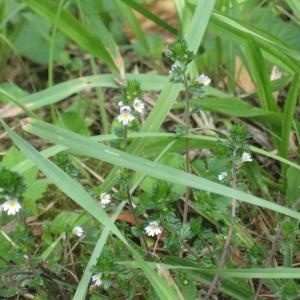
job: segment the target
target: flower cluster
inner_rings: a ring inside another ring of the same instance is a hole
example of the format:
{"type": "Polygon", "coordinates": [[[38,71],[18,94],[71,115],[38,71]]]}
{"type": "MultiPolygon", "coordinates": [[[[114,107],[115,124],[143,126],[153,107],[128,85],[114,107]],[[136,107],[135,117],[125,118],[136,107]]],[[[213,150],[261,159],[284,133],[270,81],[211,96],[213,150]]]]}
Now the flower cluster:
{"type": "Polygon", "coordinates": [[[138,112],[139,113],[143,113],[145,109],[145,105],[141,99],[140,100],[141,92],[140,86],[137,81],[133,80],[128,82],[126,87],[123,90],[123,100],[118,102],[118,104],[120,108],[120,112],[118,116],[117,117],[117,121],[121,123],[124,126],[128,126],[136,117],[138,112]]]}

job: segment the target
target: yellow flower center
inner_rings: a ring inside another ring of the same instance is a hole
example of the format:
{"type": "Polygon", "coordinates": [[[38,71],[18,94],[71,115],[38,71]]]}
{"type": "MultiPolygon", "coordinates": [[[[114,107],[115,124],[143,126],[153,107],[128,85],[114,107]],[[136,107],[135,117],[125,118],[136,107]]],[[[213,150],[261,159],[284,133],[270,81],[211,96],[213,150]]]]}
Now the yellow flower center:
{"type": "Polygon", "coordinates": [[[14,207],[18,205],[17,204],[16,201],[9,201],[9,203],[8,203],[10,207],[14,207]]]}

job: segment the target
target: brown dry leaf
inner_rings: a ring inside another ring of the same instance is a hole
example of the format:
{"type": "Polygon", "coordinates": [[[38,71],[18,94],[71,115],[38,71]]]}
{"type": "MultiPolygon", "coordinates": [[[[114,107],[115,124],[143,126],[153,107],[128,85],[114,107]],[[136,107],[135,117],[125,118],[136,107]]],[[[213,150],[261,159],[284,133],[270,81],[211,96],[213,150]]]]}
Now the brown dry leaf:
{"type": "Polygon", "coordinates": [[[8,105],[4,106],[4,107],[0,109],[0,117],[3,118],[15,117],[16,116],[23,111],[18,107],[12,107],[11,105],[8,105]]]}
{"type": "Polygon", "coordinates": [[[135,220],[133,215],[131,214],[133,213],[124,212],[120,214],[119,215],[117,218],[117,220],[122,221],[123,221],[130,224],[135,225],[135,220]]]}
{"type": "Polygon", "coordinates": [[[237,75],[238,73],[238,77],[236,79],[238,85],[242,88],[245,93],[249,93],[254,91],[255,90],[255,86],[246,68],[241,60],[238,56],[236,56],[235,63],[235,70],[237,75]]]}

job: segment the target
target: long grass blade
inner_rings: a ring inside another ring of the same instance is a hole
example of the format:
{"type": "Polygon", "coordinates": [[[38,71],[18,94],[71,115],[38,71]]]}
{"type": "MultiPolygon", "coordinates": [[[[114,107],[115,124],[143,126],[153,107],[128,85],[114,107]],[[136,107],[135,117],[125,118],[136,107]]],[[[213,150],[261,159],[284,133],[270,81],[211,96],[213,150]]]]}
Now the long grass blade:
{"type": "Polygon", "coordinates": [[[260,206],[271,210],[300,220],[300,213],[291,209],[251,195],[241,191],[233,189],[203,178],[154,162],[118,150],[105,145],[99,144],[87,138],[63,129],[38,121],[32,119],[27,121],[23,126],[27,131],[35,134],[45,139],[48,139],[55,143],[69,147],[71,150],[86,156],[95,158],[117,166],[127,168],[170,182],[202,190],[236,199],[256,206],[260,206]]]}
{"type": "Polygon", "coordinates": [[[278,108],[274,100],[272,95],[272,91],[268,74],[266,69],[265,62],[260,50],[250,36],[247,40],[247,44],[245,48],[245,51],[247,59],[246,63],[249,67],[250,73],[255,84],[257,89],[257,93],[261,102],[261,106],[268,111],[278,112],[278,108]]]}
{"type": "Polygon", "coordinates": [[[132,0],[122,0],[122,2],[138,12],[144,16],[148,19],[152,21],[156,24],[173,34],[177,35],[177,29],[173,27],[169,24],[164,21],[141,5],[136,2],[132,0]]]}
{"type": "MultiPolygon", "coordinates": [[[[86,299],[86,293],[92,274],[92,268],[95,264],[96,266],[97,261],[100,256],[108,237],[110,233],[110,230],[106,227],[105,227],[98,240],[95,246],[88,263],[87,264],[85,268],[85,270],[80,281],[78,285],[75,293],[73,297],[73,300],[82,300],[86,299]]],[[[119,204],[119,205],[116,209],[111,218],[114,223],[118,216],[120,214],[126,203],[127,202],[123,202],[119,204]]]]}
{"type": "Polygon", "coordinates": [[[288,151],[290,143],[290,134],[294,120],[294,117],[297,106],[298,94],[300,86],[299,78],[298,74],[294,76],[294,77],[291,84],[288,95],[285,101],[284,110],[283,115],[281,119],[282,121],[281,132],[280,151],[280,155],[285,158],[289,157],[288,156],[288,151]]]}

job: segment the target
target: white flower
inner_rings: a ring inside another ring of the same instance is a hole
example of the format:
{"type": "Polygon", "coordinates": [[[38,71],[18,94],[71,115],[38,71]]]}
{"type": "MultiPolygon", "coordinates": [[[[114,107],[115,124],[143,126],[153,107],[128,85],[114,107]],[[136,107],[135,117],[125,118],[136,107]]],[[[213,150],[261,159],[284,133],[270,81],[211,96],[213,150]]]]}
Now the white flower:
{"type": "Polygon", "coordinates": [[[134,116],[131,113],[131,109],[130,107],[125,105],[120,107],[120,113],[118,117],[117,118],[118,121],[124,125],[127,125],[134,120],[134,116]]]}
{"type": "Polygon", "coordinates": [[[92,276],[92,283],[93,281],[96,286],[100,286],[102,283],[103,282],[101,278],[102,277],[102,273],[100,272],[92,276]]]}
{"type": "Polygon", "coordinates": [[[73,228],[72,233],[75,235],[79,237],[82,237],[84,235],[84,231],[82,227],[81,226],[77,226],[73,228]]]}
{"type": "Polygon", "coordinates": [[[170,69],[169,74],[171,74],[177,69],[183,68],[182,67],[181,63],[177,61],[176,63],[175,61],[175,63],[171,65],[171,71],[170,69]]]}
{"type": "Polygon", "coordinates": [[[107,193],[101,193],[100,198],[100,203],[103,209],[104,208],[111,202],[111,195],[107,193]]]}
{"type": "Polygon", "coordinates": [[[142,113],[145,109],[145,105],[140,99],[136,98],[135,100],[134,98],[133,106],[136,111],[140,113],[142,113]]]}
{"type": "Polygon", "coordinates": [[[159,225],[158,222],[154,221],[150,221],[152,222],[149,222],[148,226],[145,227],[146,234],[149,236],[151,236],[160,235],[162,231],[162,229],[159,225]]]}
{"type": "Polygon", "coordinates": [[[7,215],[14,215],[20,211],[21,207],[21,206],[16,198],[11,198],[7,196],[6,198],[6,202],[4,202],[1,206],[3,211],[7,212],[7,215]]]}
{"type": "Polygon", "coordinates": [[[204,85],[207,86],[210,84],[211,80],[209,77],[203,74],[201,74],[196,81],[199,83],[204,85]]]}
{"type": "Polygon", "coordinates": [[[226,172],[221,172],[218,176],[218,180],[222,182],[228,175],[229,174],[225,171],[226,172]]]}
{"type": "Polygon", "coordinates": [[[119,105],[120,107],[125,105],[124,104],[122,101],[119,101],[118,103],[118,107],[119,105]]]}
{"type": "Polygon", "coordinates": [[[241,161],[244,162],[252,162],[252,160],[251,155],[247,152],[243,152],[242,155],[241,161]]]}

